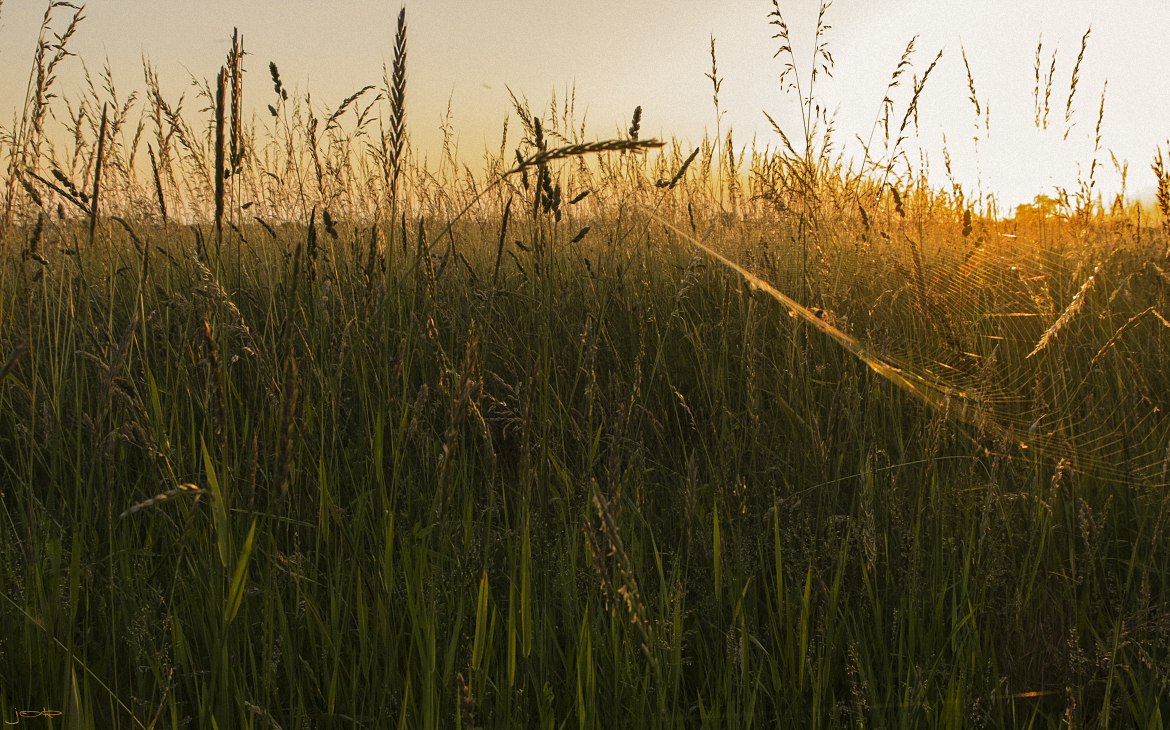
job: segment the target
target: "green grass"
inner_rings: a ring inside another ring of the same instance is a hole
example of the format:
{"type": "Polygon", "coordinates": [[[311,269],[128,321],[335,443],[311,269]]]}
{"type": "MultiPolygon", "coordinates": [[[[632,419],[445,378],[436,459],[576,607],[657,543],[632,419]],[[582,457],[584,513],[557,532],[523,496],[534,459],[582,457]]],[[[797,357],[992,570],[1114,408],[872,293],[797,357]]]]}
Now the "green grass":
{"type": "MultiPolygon", "coordinates": [[[[730,201],[712,192],[713,163],[727,188],[733,164],[712,145],[671,188],[687,150],[554,160],[505,177],[513,153],[502,151],[487,179],[471,180],[448,162],[436,172],[408,167],[365,208],[365,187],[344,182],[350,147],[303,148],[305,128],[276,127],[273,144],[303,176],[300,187],[265,188],[258,148],[229,181],[221,244],[210,221],[215,183],[136,182],[113,141],[92,246],[89,217],[59,219],[55,203],[71,196],[30,180],[41,201],[20,190],[0,281],[0,531],[0,715],[52,709],[52,727],[582,727],[1161,727],[1170,658],[1166,395],[1168,391],[1166,233],[1093,209],[1024,222],[972,216],[962,201],[905,176],[896,199],[880,183],[813,159],[761,152],[730,201]],[[819,315],[797,313],[693,245],[699,239],[819,315]],[[195,226],[175,222],[184,205],[203,208],[195,226]],[[157,195],[173,195],[164,223],[157,195]]],[[[551,148],[523,102],[521,159],[551,148]]],[[[171,151],[189,181],[215,162],[171,151]]],[[[297,178],[275,163],[283,187],[297,178]]]]}
{"type": "MultiPolygon", "coordinates": [[[[419,275],[395,287],[396,263],[366,282],[344,238],[317,271],[271,246],[244,266],[198,271],[177,230],[149,235],[174,247],[174,262],[155,249],[145,265],[123,238],[99,252],[53,256],[48,273],[30,287],[31,319],[19,284],[6,287],[7,333],[33,340],[4,383],[4,699],[8,709],[51,706],[103,725],[134,725],[118,698],[141,722],[293,725],[450,726],[460,712],[457,674],[468,686],[472,721],[484,725],[666,725],[1017,724],[1058,722],[1066,710],[1088,724],[1153,722],[1164,685],[1165,483],[1158,475],[1118,482],[1109,468],[1055,472],[1057,455],[985,450],[975,434],[883,379],[837,344],[675,243],[616,259],[596,279],[569,254],[551,253],[540,279],[511,272],[500,290],[471,283],[466,268],[439,277],[433,298],[419,275]],[[193,483],[211,494],[179,496],[119,519],[121,511],[179,483],[193,483]]],[[[1165,385],[1161,344],[1125,349],[1147,378],[1165,385]]],[[[1093,350],[1068,336],[1061,356],[1093,350]]],[[[83,232],[61,225],[63,241],[83,232]]]]}

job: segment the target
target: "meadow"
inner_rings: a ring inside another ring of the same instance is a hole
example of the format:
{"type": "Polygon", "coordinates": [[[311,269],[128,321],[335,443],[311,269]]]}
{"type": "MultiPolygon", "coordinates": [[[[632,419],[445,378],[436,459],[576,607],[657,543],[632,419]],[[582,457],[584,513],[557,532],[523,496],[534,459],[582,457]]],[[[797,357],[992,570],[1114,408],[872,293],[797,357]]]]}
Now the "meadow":
{"type": "MultiPolygon", "coordinates": [[[[239,37],[217,76],[168,101],[148,64],[142,94],[122,95],[107,70],[74,97],[52,87],[82,11],[54,2],[46,14],[23,116],[0,140],[6,163],[0,306],[0,716],[34,726],[91,728],[1164,727],[1161,704],[1170,688],[1170,487],[1169,175],[1157,151],[1158,211],[1099,198],[1091,180],[1007,217],[960,187],[932,188],[905,150],[933,64],[910,46],[894,73],[871,153],[859,168],[836,154],[831,119],[814,105],[813,77],[792,58],[804,126],[767,150],[735,144],[732,131],[719,129],[696,149],[641,137],[641,107],[620,139],[596,139],[575,119],[571,94],[536,109],[518,93],[497,154],[476,174],[448,146],[428,168],[410,148],[406,11],[383,79],[323,112],[286,88],[274,58],[271,95],[245,120],[239,37]],[[68,129],[51,137],[52,109],[68,129]]],[[[713,44],[711,80],[717,119],[719,73],[713,44]]],[[[790,46],[779,7],[770,19],[790,46]]]]}

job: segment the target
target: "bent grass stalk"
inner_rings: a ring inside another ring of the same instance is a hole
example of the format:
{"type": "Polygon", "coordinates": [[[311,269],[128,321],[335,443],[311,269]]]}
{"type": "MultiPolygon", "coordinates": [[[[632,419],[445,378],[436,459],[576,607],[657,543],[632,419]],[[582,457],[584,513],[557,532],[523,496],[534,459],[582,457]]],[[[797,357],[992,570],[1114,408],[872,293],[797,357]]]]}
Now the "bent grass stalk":
{"type": "MultiPolygon", "coordinates": [[[[914,369],[898,365],[891,358],[879,356],[858,340],[837,327],[828,319],[819,315],[778,290],[768,282],[727,258],[685,231],[654,214],[653,218],[716,260],[725,267],[737,273],[755,289],[759,289],[781,303],[792,316],[800,319],[837,343],[864,363],[879,376],[945,414],[952,414],[960,420],[976,425],[980,430],[990,433],[999,441],[1013,437],[1011,429],[987,419],[985,407],[976,395],[957,389],[914,369]],[[953,403],[959,403],[957,412],[953,403]]],[[[1048,344],[1045,338],[1041,344],[1048,344]]]]}
{"type": "MultiPolygon", "coordinates": [[[[636,151],[663,147],[664,143],[654,139],[643,140],[625,139],[616,139],[589,143],[568,145],[556,148],[540,151],[530,157],[518,159],[516,166],[498,175],[466,203],[432,242],[424,248],[420,248],[413,264],[409,266],[399,279],[399,284],[417,268],[425,256],[429,256],[431,250],[446,236],[450,236],[452,227],[488,193],[512,175],[525,173],[528,168],[542,166],[552,161],[577,157],[590,154],[612,151],[636,151]]],[[[420,231],[423,222],[420,218],[420,231]]]]}

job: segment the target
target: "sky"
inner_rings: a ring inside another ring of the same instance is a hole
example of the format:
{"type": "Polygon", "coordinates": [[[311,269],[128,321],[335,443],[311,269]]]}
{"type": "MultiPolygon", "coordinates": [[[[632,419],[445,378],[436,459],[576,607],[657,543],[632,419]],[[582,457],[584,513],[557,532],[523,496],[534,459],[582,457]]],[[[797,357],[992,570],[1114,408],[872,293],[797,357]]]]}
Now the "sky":
{"type": "MultiPolygon", "coordinates": [[[[1071,193],[1090,172],[1101,96],[1107,82],[1095,181],[1108,203],[1121,187],[1111,155],[1128,168],[1127,195],[1151,200],[1154,180],[1150,165],[1157,147],[1170,139],[1170,55],[1164,53],[1164,29],[1170,26],[1170,4],[1162,0],[982,0],[837,0],[826,12],[828,48],[835,61],[832,78],[818,77],[814,96],[833,116],[836,144],[856,156],[873,129],[890,76],[910,39],[917,35],[913,72],[920,76],[940,50],[944,53],[919,99],[919,135],[906,149],[915,169],[927,164],[933,183],[949,187],[943,160],[944,137],[954,177],[969,195],[995,193],[1002,212],[1063,187],[1071,193]],[[1048,130],[1034,127],[1035,54],[1040,41],[1044,76],[1056,51],[1048,130]],[[1065,117],[1070,79],[1083,36],[1091,28],[1069,121],[1065,117]],[[965,50],[982,116],[977,124],[962,54],[965,50]]],[[[541,111],[568,89],[575,94],[578,125],[584,115],[587,138],[609,139],[628,127],[635,105],[643,107],[642,137],[675,138],[687,151],[717,126],[712,96],[710,38],[715,37],[722,130],[733,129],[735,144],[779,145],[764,112],[770,114],[794,142],[802,138],[798,102],[779,85],[783,64],[769,19],[772,0],[594,0],[573,2],[425,0],[408,3],[407,126],[415,152],[437,160],[445,118],[454,132],[461,160],[474,167],[488,150],[498,152],[503,119],[511,113],[510,89],[541,111]]],[[[190,89],[191,78],[212,78],[225,58],[233,27],[239,27],[247,53],[244,99],[261,111],[273,98],[267,63],[276,61],[286,86],[311,93],[315,106],[330,110],[365,84],[378,84],[392,56],[398,2],[368,0],[88,0],[84,20],[68,47],[96,73],[108,60],[121,95],[143,89],[142,58],[155,65],[169,100],[190,89]]],[[[22,104],[38,30],[47,2],[9,0],[0,9],[0,125],[8,127],[22,104]]],[[[779,0],[806,84],[818,4],[803,0],[779,0]]],[[[60,70],[57,91],[68,98],[80,94],[81,63],[74,57],[60,70]]],[[[910,78],[895,93],[892,125],[900,121],[909,99],[910,78]]],[[[510,147],[519,139],[512,118],[510,147]]]]}

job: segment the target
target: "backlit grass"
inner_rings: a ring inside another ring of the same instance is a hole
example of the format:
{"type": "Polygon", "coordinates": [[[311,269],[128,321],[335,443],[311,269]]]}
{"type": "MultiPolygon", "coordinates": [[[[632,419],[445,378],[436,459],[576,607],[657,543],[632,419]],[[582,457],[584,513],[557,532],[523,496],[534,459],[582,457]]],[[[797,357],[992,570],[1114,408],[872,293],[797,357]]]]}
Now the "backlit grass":
{"type": "Polygon", "coordinates": [[[568,100],[537,113],[520,97],[500,151],[477,178],[447,150],[437,169],[423,169],[405,143],[405,17],[383,85],[350,97],[326,117],[283,89],[276,65],[271,116],[241,122],[238,45],[206,94],[210,114],[164,100],[151,76],[141,107],[89,96],[71,150],[45,148],[36,119],[46,88],[7,142],[9,213],[0,294],[0,715],[52,709],[54,727],[936,727],[1161,726],[1170,657],[1167,521],[1169,315],[1166,230],[1123,207],[1110,215],[1091,202],[1004,221],[890,163],[858,173],[831,159],[810,114],[802,150],[737,151],[729,131],[692,150],[639,139],[639,109],[626,139],[595,144],[565,122],[568,100]],[[746,278],[695,243],[741,266],[746,278]]]}

